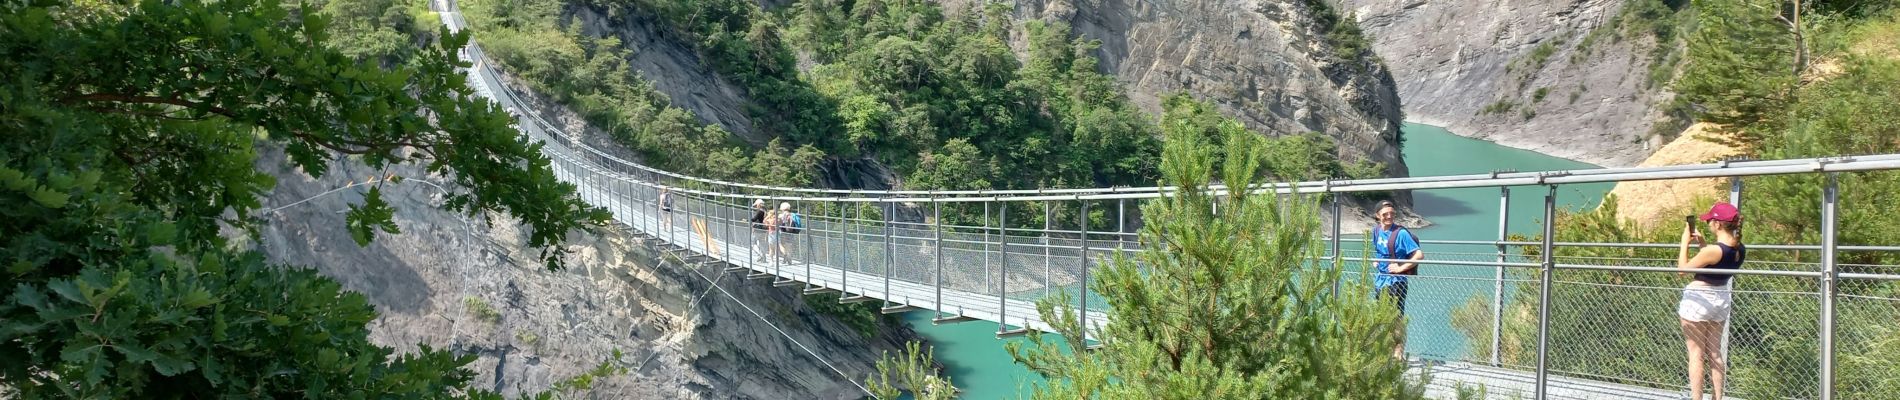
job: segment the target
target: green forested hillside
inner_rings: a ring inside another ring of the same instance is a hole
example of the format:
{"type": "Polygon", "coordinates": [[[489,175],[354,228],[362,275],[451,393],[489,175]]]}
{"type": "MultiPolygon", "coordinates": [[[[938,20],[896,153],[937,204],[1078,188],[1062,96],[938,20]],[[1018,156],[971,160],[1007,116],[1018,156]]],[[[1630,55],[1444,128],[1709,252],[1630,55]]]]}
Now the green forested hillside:
{"type": "MultiPolygon", "coordinates": [[[[462,3],[479,39],[503,65],[576,109],[663,168],[716,177],[786,185],[812,185],[812,167],[826,158],[870,158],[895,168],[907,188],[956,189],[1067,187],[1150,184],[1156,179],[1159,130],[1152,117],[1133,109],[1112,77],[1098,73],[1090,41],[1071,37],[1065,26],[1011,20],[1002,6],[948,13],[934,3],[911,0],[860,2],[804,1],[770,12],[741,0],[695,2],[647,1],[476,0],[462,3]],[[704,61],[748,90],[755,124],[780,141],[764,150],[745,147],[720,129],[691,123],[690,116],[673,109],[618,58],[624,50],[616,39],[583,35],[561,12],[572,7],[595,7],[607,15],[654,15],[698,50],[704,61]],[[1018,57],[1006,43],[1016,30],[1030,37],[1026,56],[1018,57]],[[798,70],[799,54],[810,60],[809,72],[798,70]]],[[[1380,165],[1341,166],[1333,160],[1330,140],[1310,134],[1286,141],[1292,153],[1326,152],[1310,170],[1284,171],[1301,177],[1380,174],[1380,165]]]]}

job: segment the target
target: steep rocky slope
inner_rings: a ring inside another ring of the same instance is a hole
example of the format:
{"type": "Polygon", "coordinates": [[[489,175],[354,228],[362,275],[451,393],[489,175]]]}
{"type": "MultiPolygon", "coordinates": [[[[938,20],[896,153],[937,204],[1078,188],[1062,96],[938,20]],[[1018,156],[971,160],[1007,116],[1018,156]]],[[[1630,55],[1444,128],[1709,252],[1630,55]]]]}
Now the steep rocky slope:
{"type": "MultiPolygon", "coordinates": [[[[1223,112],[1270,136],[1319,132],[1339,140],[1341,155],[1349,161],[1363,159],[1384,163],[1390,176],[1407,175],[1399,147],[1400,103],[1390,76],[1380,64],[1335,60],[1316,19],[1318,11],[1300,1],[1216,0],[1189,0],[1076,2],[1065,0],[1021,0],[1014,2],[1014,13],[1019,20],[1037,19],[1068,23],[1074,35],[1103,42],[1096,54],[1104,70],[1116,75],[1133,101],[1151,113],[1159,114],[1161,98],[1182,91],[1219,105],[1223,112]]],[[[967,0],[945,0],[947,10],[966,10],[972,3],[967,0]]],[[[1020,51],[1026,48],[1024,32],[1018,31],[1013,45],[1020,51]]]]}
{"type": "MultiPolygon", "coordinates": [[[[1283,135],[1320,132],[1336,139],[1345,161],[1368,160],[1384,164],[1389,177],[1408,175],[1398,143],[1403,118],[1393,80],[1380,64],[1363,59],[1336,61],[1310,3],[1219,0],[1116,1],[1096,3],[1017,1],[1014,16],[1020,21],[1035,19],[1070,23],[1074,34],[1104,42],[1097,54],[1105,71],[1116,74],[1132,100],[1146,111],[1159,114],[1161,98],[1183,91],[1219,106],[1223,112],[1268,135],[1283,135]]],[[[661,92],[675,99],[690,99],[683,106],[707,122],[717,123],[754,144],[778,134],[733,122],[749,104],[743,92],[714,72],[708,61],[666,30],[656,18],[629,13],[610,13],[598,5],[574,1],[563,12],[587,34],[619,37],[632,51],[631,65],[661,92]]],[[[868,160],[840,160],[825,165],[824,182],[834,186],[873,189],[887,188],[895,178],[889,169],[868,160]]],[[[947,12],[963,10],[972,3],[956,0],[943,2],[947,12]]],[[[1014,47],[1025,50],[1024,33],[1019,28],[1014,47]]],[[[765,3],[766,7],[783,7],[790,3],[765,3]]],[[[1409,195],[1400,193],[1401,203],[1409,203],[1409,195]]]]}
{"type": "MultiPolygon", "coordinates": [[[[1356,15],[1364,29],[1373,36],[1376,51],[1393,71],[1408,120],[1446,127],[1456,133],[1557,156],[1607,166],[1625,166],[1637,164],[1669,139],[1648,134],[1662,117],[1655,109],[1672,96],[1658,84],[1649,83],[1653,38],[1616,31],[1622,28],[1608,25],[1631,0],[1338,0],[1341,8],[1356,15]]],[[[1675,126],[1660,130],[1673,134],[1675,126]]]]}
{"type": "Polygon", "coordinates": [[[873,371],[874,356],[913,337],[902,325],[887,327],[880,336],[866,339],[847,325],[811,310],[793,289],[776,288],[731,277],[719,282],[737,301],[714,290],[696,270],[716,279],[718,266],[695,267],[659,261],[659,252],[618,226],[570,237],[569,270],[551,272],[544,269],[525,245],[525,228],[504,217],[476,218],[440,210],[440,191],[415,169],[387,170],[411,179],[384,189],[385,196],[399,211],[394,218],[403,233],[382,236],[365,248],[352,242],[339,211],[360,200],[360,187],[325,195],[319,194],[384,172],[338,163],[327,178],[314,181],[296,170],[282,169],[281,154],[267,154],[258,165],[276,172],[279,185],[265,205],[284,208],[262,214],[269,223],[256,245],[277,262],[311,267],[366,296],[381,315],[371,326],[373,341],[407,351],[420,343],[480,357],[470,366],[478,372],[477,385],[510,395],[547,390],[553,383],[577,375],[610,358],[614,349],[626,353],[620,364],[631,371],[596,382],[591,398],[860,398],[864,395],[853,383],[873,371]],[[850,376],[841,376],[785,338],[767,320],[850,376]]]}

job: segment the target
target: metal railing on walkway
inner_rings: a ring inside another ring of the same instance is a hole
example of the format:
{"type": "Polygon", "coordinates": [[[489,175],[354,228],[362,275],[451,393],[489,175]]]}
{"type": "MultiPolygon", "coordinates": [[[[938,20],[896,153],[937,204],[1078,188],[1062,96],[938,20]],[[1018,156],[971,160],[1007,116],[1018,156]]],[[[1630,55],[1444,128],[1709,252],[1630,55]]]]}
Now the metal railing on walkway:
{"type": "MultiPolygon", "coordinates": [[[[1900,169],[1900,155],[1729,162],[1682,166],[1304,182],[1255,186],[1247,190],[1288,194],[1340,194],[1375,191],[1499,187],[1498,239],[1493,241],[1426,241],[1425,274],[1411,277],[1407,352],[1433,369],[1434,385],[1485,384],[1493,396],[1544,398],[1679,398],[1686,387],[1683,342],[1673,310],[1682,290],[1669,243],[1555,243],[1548,222],[1539,241],[1507,241],[1511,188],[1547,188],[1541,222],[1556,219],[1556,187],[1567,184],[1723,177],[1732,179],[1731,201],[1740,204],[1741,177],[1806,174],[1823,180],[1819,245],[1749,245],[1757,253],[1786,252],[1737,270],[1698,270],[1703,273],[1736,275],[1735,312],[1724,335],[1731,373],[1730,393],[1739,398],[1856,398],[1900,391],[1900,361],[1866,355],[1900,355],[1900,283],[1900,267],[1842,264],[1835,256],[1845,252],[1900,252],[1900,246],[1840,246],[1835,239],[1839,173],[1900,169]]],[[[647,167],[597,149],[525,111],[520,131],[542,144],[561,180],[574,183],[585,201],[611,211],[616,221],[658,239],[693,257],[778,286],[801,287],[807,293],[839,293],[846,302],[877,301],[890,313],[922,308],[935,312],[939,323],[979,320],[998,322],[998,337],[1049,329],[1033,306],[1040,299],[1067,293],[1091,333],[1109,322],[1110,308],[1089,289],[1091,267],[1117,253],[1144,251],[1128,225],[1128,206],[1178,191],[1172,187],[965,191],[877,191],[772,187],[698,178],[647,167]],[[767,233],[750,223],[752,200],[790,204],[805,220],[803,233],[767,233]],[[1085,217],[1096,206],[1117,217],[1100,227],[1085,217]],[[657,200],[662,190],[672,193],[671,210],[663,210],[657,200]],[[1057,210],[1073,211],[1073,223],[1056,223],[1057,210]],[[1041,221],[1042,229],[1024,227],[1024,220],[1041,221]]],[[[1370,261],[1363,239],[1347,238],[1336,224],[1313,262],[1361,275],[1370,261]]],[[[483,62],[468,71],[478,93],[515,110],[529,110],[483,62]]],[[[458,14],[443,13],[453,30],[464,26],[458,14]]],[[[473,43],[466,52],[473,61],[486,58],[473,43]]],[[[1334,196],[1329,210],[1337,221],[1343,208],[1334,196]]],[[[1210,187],[1217,196],[1233,189],[1210,187]]]]}

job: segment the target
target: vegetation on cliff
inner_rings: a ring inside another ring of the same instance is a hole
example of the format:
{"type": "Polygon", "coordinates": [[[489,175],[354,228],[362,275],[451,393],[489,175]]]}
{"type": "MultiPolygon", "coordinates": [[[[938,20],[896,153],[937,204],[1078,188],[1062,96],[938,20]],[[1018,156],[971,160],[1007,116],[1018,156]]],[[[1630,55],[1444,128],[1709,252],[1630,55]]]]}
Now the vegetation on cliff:
{"type": "MultiPolygon", "coordinates": [[[[257,232],[262,198],[275,185],[270,173],[258,168],[293,168],[321,177],[332,162],[361,162],[373,167],[419,164],[464,188],[446,198],[447,207],[472,214],[506,214],[533,226],[529,239],[552,268],[559,265],[564,234],[603,222],[607,214],[574,198],[573,187],[556,180],[544,155],[514,132],[509,115],[475,96],[455,68],[462,35],[429,36],[429,44],[415,47],[415,4],[367,1],[291,8],[272,0],[210,2],[0,2],[0,115],[0,216],[0,289],[0,386],[21,397],[160,398],[212,395],[234,397],[344,397],[372,393],[403,397],[499,397],[469,386],[476,373],[464,367],[475,358],[427,348],[401,356],[369,342],[366,324],[377,316],[364,297],[304,268],[273,265],[227,238],[257,232]],[[283,146],[290,154],[290,165],[258,166],[255,151],[259,146],[283,146]],[[368,13],[330,30],[343,11],[368,13]]],[[[380,176],[356,190],[364,199],[348,211],[348,226],[359,244],[396,228],[380,187],[402,183],[401,177],[380,176]]]]}

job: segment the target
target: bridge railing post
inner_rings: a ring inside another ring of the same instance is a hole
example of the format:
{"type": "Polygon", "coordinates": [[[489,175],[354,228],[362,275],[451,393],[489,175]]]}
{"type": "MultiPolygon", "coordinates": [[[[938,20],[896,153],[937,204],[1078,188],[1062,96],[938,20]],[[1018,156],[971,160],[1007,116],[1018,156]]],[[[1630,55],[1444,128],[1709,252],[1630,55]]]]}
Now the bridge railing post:
{"type": "Polygon", "coordinates": [[[1500,191],[1500,198],[1497,239],[1500,243],[1496,246],[1497,254],[1496,259],[1499,263],[1494,272],[1494,281],[1492,297],[1492,330],[1489,360],[1492,366],[1501,365],[1501,345],[1505,270],[1502,263],[1508,262],[1508,247],[1500,242],[1508,240],[1508,230],[1510,195],[1509,187],[1502,187],[1500,191]]]}
{"type": "MultiPolygon", "coordinates": [[[[1721,364],[1725,366],[1729,365],[1729,353],[1732,328],[1733,323],[1724,323],[1722,332],[1719,357],[1721,358],[1721,364]]],[[[1730,177],[1729,203],[1740,210],[1741,206],[1741,192],[1743,188],[1743,183],[1740,177],[1730,177]]],[[[1730,276],[1730,291],[1736,290],[1740,276],[1730,276]]],[[[1729,307],[1733,309],[1737,306],[1732,298],[1729,307]]],[[[1739,239],[1741,229],[1737,228],[1736,233],[1739,239]]]]}
{"type": "Polygon", "coordinates": [[[1555,210],[1557,190],[1555,185],[1550,185],[1544,206],[1543,236],[1541,242],[1541,254],[1542,260],[1539,270],[1539,303],[1537,337],[1537,360],[1535,375],[1534,399],[1542,400],[1547,398],[1548,370],[1548,349],[1551,283],[1554,264],[1553,246],[1554,236],[1555,210]]]}
{"type": "Polygon", "coordinates": [[[892,202],[885,202],[886,209],[882,216],[885,238],[885,263],[883,296],[887,307],[895,296],[891,293],[891,283],[894,272],[895,259],[894,232],[896,228],[894,224],[896,203],[892,202]]]}
{"type": "Polygon", "coordinates": [[[1044,268],[1043,291],[1043,296],[1046,297],[1050,296],[1052,288],[1052,255],[1051,248],[1053,247],[1054,239],[1051,231],[1052,227],[1053,216],[1051,206],[1053,201],[1043,201],[1045,227],[1042,233],[1043,263],[1044,268]]]}
{"type": "Polygon", "coordinates": [[[933,226],[933,242],[935,257],[935,274],[933,280],[935,291],[934,307],[936,311],[935,315],[940,316],[945,307],[943,303],[943,269],[944,265],[942,216],[941,209],[941,203],[937,201],[936,194],[931,195],[933,214],[932,220],[933,226]]]}
{"type": "Polygon", "coordinates": [[[1089,217],[1089,200],[1080,200],[1080,217],[1079,228],[1081,239],[1080,243],[1081,255],[1081,266],[1080,289],[1079,295],[1080,301],[1079,319],[1082,336],[1079,341],[1086,343],[1090,329],[1088,317],[1089,279],[1089,270],[1092,264],[1089,252],[1088,234],[1090,222],[1089,217]]]}
{"type": "Polygon", "coordinates": [[[1826,173],[1821,213],[1822,223],[1821,275],[1820,279],[1821,301],[1819,358],[1820,362],[1819,396],[1820,400],[1832,400],[1834,392],[1835,352],[1835,334],[1836,300],[1838,292],[1838,274],[1836,262],[1837,238],[1837,209],[1838,195],[1837,178],[1834,173],[1826,173]]]}
{"type": "Polygon", "coordinates": [[[735,212],[734,207],[723,205],[720,207],[723,216],[721,224],[721,247],[722,257],[727,263],[731,263],[731,248],[734,243],[731,233],[731,228],[734,222],[734,216],[735,212]]]}
{"type": "Polygon", "coordinates": [[[1007,210],[1008,201],[999,201],[998,223],[999,231],[999,252],[1000,264],[997,283],[999,304],[998,315],[998,334],[1001,335],[1009,331],[1007,321],[1007,269],[1009,265],[1008,255],[1007,210]]]}
{"type": "Polygon", "coordinates": [[[1341,285],[1341,281],[1344,277],[1343,272],[1343,263],[1341,241],[1341,237],[1343,229],[1343,207],[1339,193],[1329,193],[1333,223],[1330,241],[1331,260],[1334,271],[1341,274],[1332,284],[1331,292],[1333,297],[1337,298],[1341,285]]]}
{"type": "Polygon", "coordinates": [[[990,281],[991,276],[991,260],[990,255],[991,251],[990,232],[988,225],[991,220],[991,213],[992,201],[983,201],[984,209],[984,216],[982,222],[982,233],[984,261],[984,283],[983,290],[987,293],[993,286],[993,282],[990,281]]]}

